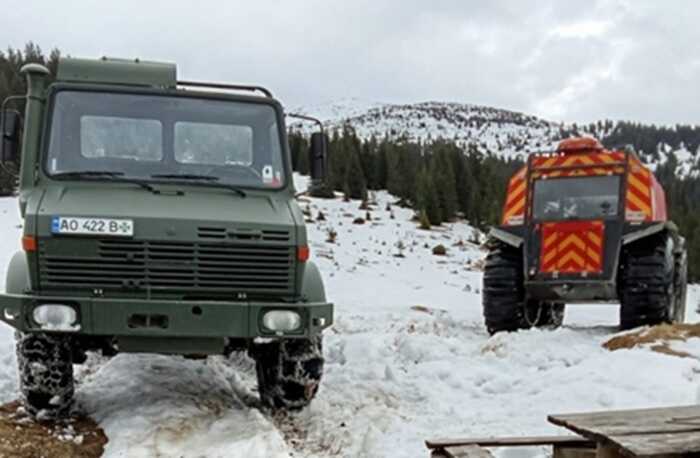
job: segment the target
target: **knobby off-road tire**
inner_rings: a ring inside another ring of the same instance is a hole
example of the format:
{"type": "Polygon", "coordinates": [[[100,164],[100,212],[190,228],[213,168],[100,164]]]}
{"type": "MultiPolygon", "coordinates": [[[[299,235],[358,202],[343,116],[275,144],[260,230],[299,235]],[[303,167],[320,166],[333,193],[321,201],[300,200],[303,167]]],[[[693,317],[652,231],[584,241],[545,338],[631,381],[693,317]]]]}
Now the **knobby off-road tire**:
{"type": "Polygon", "coordinates": [[[515,331],[532,327],[542,327],[555,328],[561,326],[563,321],[565,308],[565,304],[533,301],[526,301],[525,296],[523,270],[523,258],[522,251],[507,245],[498,243],[492,247],[486,259],[484,270],[484,282],[482,298],[484,320],[488,331],[492,335],[498,332],[507,331],[515,331]]]}
{"type": "Polygon", "coordinates": [[[524,312],[525,295],[523,273],[523,256],[521,250],[500,243],[493,245],[487,256],[484,268],[482,298],[483,314],[487,330],[491,335],[503,331],[515,331],[525,327],[524,312]]]}
{"type": "Polygon", "coordinates": [[[308,406],[317,393],[323,373],[324,360],[322,352],[322,336],[318,335],[309,339],[287,339],[261,344],[255,344],[251,352],[251,356],[255,359],[258,382],[258,388],[261,400],[267,406],[275,409],[298,410],[308,406]]]}
{"type": "Polygon", "coordinates": [[[680,313],[679,308],[683,307],[677,293],[684,295],[683,291],[676,291],[676,260],[674,254],[674,241],[668,234],[664,233],[642,239],[623,247],[621,255],[619,277],[618,294],[620,298],[620,328],[624,330],[646,325],[654,325],[666,322],[672,322],[679,318],[680,313]]]}
{"type": "Polygon", "coordinates": [[[59,335],[38,333],[27,334],[17,333],[16,338],[16,346],[20,383],[21,399],[28,413],[41,420],[47,420],[65,417],[69,415],[74,393],[74,386],[71,343],[69,337],[59,335]]]}

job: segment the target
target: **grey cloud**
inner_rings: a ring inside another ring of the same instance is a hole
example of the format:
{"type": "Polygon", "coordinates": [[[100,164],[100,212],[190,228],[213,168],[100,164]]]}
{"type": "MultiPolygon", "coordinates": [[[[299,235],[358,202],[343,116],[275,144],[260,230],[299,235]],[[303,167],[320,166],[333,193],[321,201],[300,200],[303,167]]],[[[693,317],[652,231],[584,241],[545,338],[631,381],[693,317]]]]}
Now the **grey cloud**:
{"type": "Polygon", "coordinates": [[[252,82],[268,85],[287,105],[314,104],[350,96],[374,101],[403,102],[439,100],[484,104],[536,114],[550,119],[583,122],[606,118],[669,123],[700,123],[699,97],[700,57],[696,44],[700,42],[699,3],[692,1],[539,1],[350,1],[176,1],[160,2],[125,0],[118,2],[64,1],[60,3],[41,1],[11,1],[5,6],[0,41],[16,47],[31,39],[46,49],[55,46],[73,55],[136,57],[176,61],[184,78],[252,82]]]}

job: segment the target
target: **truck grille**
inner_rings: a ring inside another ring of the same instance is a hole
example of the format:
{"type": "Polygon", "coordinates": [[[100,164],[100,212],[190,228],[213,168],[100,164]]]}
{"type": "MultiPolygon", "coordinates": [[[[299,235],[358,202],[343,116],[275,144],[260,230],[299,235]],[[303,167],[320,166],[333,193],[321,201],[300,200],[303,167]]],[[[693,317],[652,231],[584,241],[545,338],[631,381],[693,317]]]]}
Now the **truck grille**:
{"type": "Polygon", "coordinates": [[[275,242],[288,242],[290,239],[290,235],[288,231],[276,230],[250,231],[230,231],[223,227],[202,226],[198,228],[198,238],[223,239],[233,239],[243,241],[257,240],[275,242]]]}
{"type": "Polygon", "coordinates": [[[295,248],[287,244],[199,243],[162,242],[120,240],[80,240],[79,255],[65,255],[66,249],[52,250],[51,239],[40,241],[39,252],[39,267],[41,288],[75,288],[137,290],[168,290],[194,292],[210,291],[227,292],[277,293],[282,294],[294,292],[295,248]]]}

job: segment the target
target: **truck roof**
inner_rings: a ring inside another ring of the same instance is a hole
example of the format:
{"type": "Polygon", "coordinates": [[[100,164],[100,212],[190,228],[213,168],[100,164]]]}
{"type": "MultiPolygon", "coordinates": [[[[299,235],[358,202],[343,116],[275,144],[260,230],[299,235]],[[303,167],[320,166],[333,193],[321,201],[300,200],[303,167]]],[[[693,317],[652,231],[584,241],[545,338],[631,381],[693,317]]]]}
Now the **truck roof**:
{"type": "Polygon", "coordinates": [[[563,154],[571,154],[593,152],[601,151],[605,148],[597,139],[589,137],[574,137],[560,141],[557,147],[557,152],[563,154]]]}
{"type": "Polygon", "coordinates": [[[218,91],[257,92],[270,99],[274,98],[271,92],[262,86],[191,81],[178,81],[176,64],[170,63],[138,60],[134,60],[103,57],[99,59],[71,58],[60,58],[56,78],[58,82],[97,84],[113,84],[131,86],[161,88],[170,89],[185,88],[202,89],[206,91],[218,91]]]}
{"type": "MultiPolygon", "coordinates": [[[[641,165],[641,161],[634,151],[630,149],[606,149],[597,139],[590,137],[572,137],[560,141],[555,151],[544,151],[530,153],[527,164],[533,171],[563,169],[554,174],[554,176],[565,175],[580,175],[584,169],[602,174],[611,172],[624,173],[618,166],[624,166],[628,155],[635,159],[641,165]],[[564,173],[566,169],[570,173],[564,173]]],[[[540,176],[536,172],[535,176],[540,176]]]]}
{"type": "Polygon", "coordinates": [[[100,59],[65,58],[59,60],[56,81],[90,83],[115,84],[165,88],[177,88],[177,69],[175,64],[158,62],[108,58],[104,57],[100,59]]]}

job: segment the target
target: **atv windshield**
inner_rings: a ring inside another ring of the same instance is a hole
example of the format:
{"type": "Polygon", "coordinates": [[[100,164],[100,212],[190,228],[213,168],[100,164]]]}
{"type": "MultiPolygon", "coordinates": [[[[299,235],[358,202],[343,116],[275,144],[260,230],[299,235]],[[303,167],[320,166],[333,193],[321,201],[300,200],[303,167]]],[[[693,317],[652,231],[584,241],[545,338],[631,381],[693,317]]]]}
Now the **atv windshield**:
{"type": "Polygon", "coordinates": [[[62,90],[55,95],[51,121],[50,139],[46,156],[45,170],[48,175],[76,176],[89,175],[94,179],[103,179],[111,174],[111,179],[208,183],[253,188],[279,188],[284,186],[285,174],[281,136],[276,110],[269,104],[188,97],[127,93],[109,93],[62,90]]]}
{"type": "Polygon", "coordinates": [[[585,177],[573,177],[542,179],[536,180],[534,186],[534,196],[533,219],[538,220],[559,220],[605,218],[617,216],[619,211],[620,176],[587,176],[585,177]]]}

